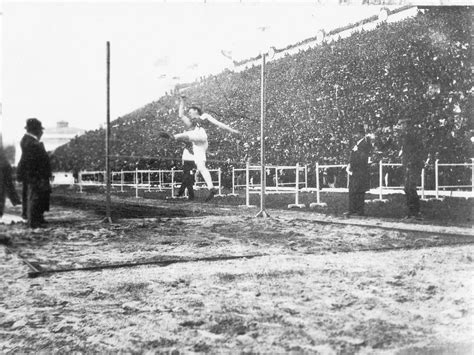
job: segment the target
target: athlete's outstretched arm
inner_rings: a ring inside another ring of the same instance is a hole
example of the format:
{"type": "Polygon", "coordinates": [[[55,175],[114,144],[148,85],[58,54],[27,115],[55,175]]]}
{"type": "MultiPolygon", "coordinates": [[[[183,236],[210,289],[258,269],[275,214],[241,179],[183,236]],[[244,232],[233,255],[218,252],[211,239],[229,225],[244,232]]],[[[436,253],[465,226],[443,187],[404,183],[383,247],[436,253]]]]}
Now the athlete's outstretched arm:
{"type": "Polygon", "coordinates": [[[186,123],[189,119],[185,114],[185,106],[184,99],[182,96],[180,99],[178,114],[179,118],[186,124],[186,123]]]}
{"type": "Polygon", "coordinates": [[[228,131],[235,134],[240,134],[240,132],[221,122],[216,119],[210,115],[206,113],[204,113],[200,116],[202,120],[206,120],[212,123],[218,127],[220,128],[228,131]]]}

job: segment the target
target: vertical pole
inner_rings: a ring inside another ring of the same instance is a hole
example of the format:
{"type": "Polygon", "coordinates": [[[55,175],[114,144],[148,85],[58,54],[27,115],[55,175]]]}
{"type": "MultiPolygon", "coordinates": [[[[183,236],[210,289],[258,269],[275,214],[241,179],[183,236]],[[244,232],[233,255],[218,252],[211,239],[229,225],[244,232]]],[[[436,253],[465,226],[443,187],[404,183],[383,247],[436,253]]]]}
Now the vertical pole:
{"type": "Polygon", "coordinates": [[[320,204],[320,189],[319,172],[319,164],[320,163],[316,162],[316,181],[317,199],[317,203],[320,204]]]}
{"type": "Polygon", "coordinates": [[[471,172],[472,170],[471,179],[471,187],[473,198],[474,196],[474,158],[471,158],[471,172]]]}
{"type": "Polygon", "coordinates": [[[111,192],[110,171],[110,164],[109,159],[110,151],[110,43],[111,42],[107,41],[106,46],[106,72],[107,70],[106,79],[106,115],[105,150],[106,184],[106,218],[107,222],[111,223],[111,198],[110,194],[111,192]]]}
{"type": "Polygon", "coordinates": [[[380,160],[379,165],[379,199],[382,200],[383,198],[382,194],[383,182],[383,160],[380,160]]]}
{"type": "Polygon", "coordinates": [[[275,169],[275,179],[276,191],[278,191],[279,184],[278,179],[278,166],[276,166],[275,169]]]}
{"type": "Polygon", "coordinates": [[[121,191],[123,194],[124,190],[124,173],[122,168],[121,173],[121,191]]]}
{"type": "Polygon", "coordinates": [[[435,162],[435,196],[437,200],[439,197],[439,184],[438,169],[439,169],[438,165],[439,159],[436,159],[435,162]]]}
{"type": "Polygon", "coordinates": [[[222,175],[221,177],[222,172],[220,166],[218,169],[218,184],[219,196],[223,195],[222,194],[222,188],[221,183],[222,175]]]}
{"type": "Polygon", "coordinates": [[[308,189],[308,165],[306,164],[304,168],[305,170],[304,169],[305,173],[305,189],[308,189]]]}
{"type": "Polygon", "coordinates": [[[422,199],[425,199],[425,168],[423,168],[421,174],[421,189],[422,199]]]}
{"type": "Polygon", "coordinates": [[[174,166],[171,170],[171,197],[174,198],[174,185],[175,175],[174,166]]]}
{"type": "Polygon", "coordinates": [[[296,183],[295,200],[295,204],[298,205],[299,205],[299,174],[300,170],[299,167],[299,163],[297,163],[296,166],[296,183]]]}
{"type": "Polygon", "coordinates": [[[151,192],[151,173],[152,172],[148,171],[148,191],[151,192]]]}
{"type": "Polygon", "coordinates": [[[265,102],[265,75],[266,57],[266,53],[262,52],[261,73],[261,138],[260,136],[261,144],[261,158],[260,156],[261,164],[261,182],[260,207],[260,211],[257,215],[257,217],[267,217],[268,215],[265,209],[265,186],[266,182],[265,155],[265,136],[264,132],[265,124],[265,113],[266,109],[265,102]]]}
{"type": "Polygon", "coordinates": [[[138,168],[136,168],[135,173],[135,188],[136,196],[134,197],[138,198],[139,197],[138,188],[138,168]]]}
{"type": "MultiPolygon", "coordinates": [[[[350,180],[350,175],[348,171],[347,170],[346,168],[346,178],[347,176],[346,181],[346,186],[347,190],[349,188],[350,180]]],[[[346,167],[347,169],[347,166],[346,167]]]]}
{"type": "Polygon", "coordinates": [[[232,195],[235,195],[235,184],[234,186],[235,178],[235,169],[236,168],[232,167],[232,195]]]}
{"type": "Polygon", "coordinates": [[[80,193],[83,193],[83,185],[82,176],[82,172],[79,172],[78,179],[80,189],[80,193]]]}
{"type": "Polygon", "coordinates": [[[246,164],[246,206],[249,207],[250,205],[250,193],[249,189],[250,189],[249,183],[250,179],[249,174],[249,161],[247,161],[246,164]]]}

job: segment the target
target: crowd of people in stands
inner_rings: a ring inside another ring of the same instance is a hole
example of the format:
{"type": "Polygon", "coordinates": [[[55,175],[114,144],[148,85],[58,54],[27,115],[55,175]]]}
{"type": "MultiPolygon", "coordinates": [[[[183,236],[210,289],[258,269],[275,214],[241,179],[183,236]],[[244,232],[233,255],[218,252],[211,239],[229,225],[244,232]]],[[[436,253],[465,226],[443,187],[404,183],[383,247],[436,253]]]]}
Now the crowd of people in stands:
{"type": "MultiPolygon", "coordinates": [[[[399,148],[393,127],[401,117],[408,117],[414,121],[425,149],[424,156],[451,162],[462,162],[470,158],[471,134],[469,120],[472,109],[470,105],[473,85],[470,62],[470,12],[457,8],[432,8],[413,18],[396,23],[383,23],[376,30],[354,34],[348,38],[326,44],[268,63],[267,86],[266,161],[272,164],[327,164],[346,163],[354,143],[354,130],[361,124],[375,135],[373,160],[399,161],[399,148]]],[[[241,166],[248,160],[259,163],[260,131],[260,67],[254,67],[238,73],[227,71],[199,82],[181,91],[194,104],[243,133],[237,137],[216,129],[209,136],[208,166],[229,169],[232,165],[241,166]]],[[[112,170],[180,167],[182,146],[162,139],[155,133],[160,131],[179,132],[184,130],[178,119],[177,94],[168,94],[141,108],[112,122],[111,134],[112,170]]],[[[52,166],[59,170],[102,170],[104,166],[104,128],[76,138],[55,152],[52,166]]]]}

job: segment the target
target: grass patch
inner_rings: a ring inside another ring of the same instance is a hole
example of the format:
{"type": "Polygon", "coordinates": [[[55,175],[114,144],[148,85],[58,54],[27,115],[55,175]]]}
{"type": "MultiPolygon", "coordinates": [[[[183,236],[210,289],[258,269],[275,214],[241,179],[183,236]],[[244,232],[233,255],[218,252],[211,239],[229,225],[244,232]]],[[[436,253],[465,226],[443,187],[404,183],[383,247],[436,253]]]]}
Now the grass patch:
{"type": "MultiPolygon", "coordinates": [[[[426,220],[442,224],[453,223],[470,224],[472,220],[472,205],[473,199],[447,197],[442,201],[430,200],[421,202],[421,210],[426,220]]],[[[405,194],[397,194],[385,195],[384,198],[388,199],[388,203],[378,203],[366,204],[366,214],[373,217],[402,218],[407,214],[405,194]]],[[[348,194],[341,192],[331,192],[323,191],[321,195],[321,201],[327,203],[327,208],[316,210],[316,212],[335,215],[341,215],[348,210],[348,194]]],[[[287,210],[288,204],[294,203],[294,194],[269,194],[266,199],[267,208],[287,210]]],[[[209,204],[216,206],[236,206],[245,204],[245,196],[243,191],[239,191],[241,196],[227,196],[214,198],[209,204]]],[[[148,209],[149,214],[155,216],[160,215],[172,217],[180,214],[185,215],[185,208],[179,208],[183,201],[168,201],[173,207],[157,213],[157,208],[148,209]]],[[[129,206],[125,208],[123,204],[114,206],[114,212],[124,218],[129,218],[136,215],[142,217],[144,208],[137,206],[129,206]]],[[[72,197],[77,189],[69,189],[62,187],[55,188],[56,200],[61,203],[74,200],[72,197]]],[[[171,195],[169,191],[159,192],[151,192],[140,190],[138,195],[142,198],[156,200],[164,200],[171,195]]],[[[300,202],[307,206],[311,203],[316,202],[316,192],[305,192],[300,194],[300,202]]],[[[113,192],[116,196],[126,198],[135,197],[135,190],[129,189],[122,193],[117,190],[113,192]]],[[[104,194],[104,188],[88,187],[84,194],[104,194]]],[[[204,201],[205,189],[196,192],[196,202],[187,204],[193,205],[204,201]]],[[[250,203],[258,206],[260,198],[258,194],[251,194],[250,203]]],[[[377,199],[379,196],[366,194],[366,199],[377,199]]],[[[105,207],[93,206],[101,212],[105,207]]],[[[303,211],[310,211],[306,207],[303,211]]]]}
{"type": "Polygon", "coordinates": [[[128,296],[134,299],[141,299],[145,293],[149,292],[148,288],[150,284],[147,282],[126,282],[118,285],[113,289],[113,292],[119,294],[126,296],[128,296]]]}
{"type": "Polygon", "coordinates": [[[296,276],[300,276],[304,275],[304,271],[300,270],[288,270],[284,271],[274,271],[254,273],[235,274],[231,273],[217,273],[216,275],[220,282],[225,283],[229,282],[233,282],[240,279],[250,279],[254,278],[259,279],[267,279],[284,278],[296,276]]]}

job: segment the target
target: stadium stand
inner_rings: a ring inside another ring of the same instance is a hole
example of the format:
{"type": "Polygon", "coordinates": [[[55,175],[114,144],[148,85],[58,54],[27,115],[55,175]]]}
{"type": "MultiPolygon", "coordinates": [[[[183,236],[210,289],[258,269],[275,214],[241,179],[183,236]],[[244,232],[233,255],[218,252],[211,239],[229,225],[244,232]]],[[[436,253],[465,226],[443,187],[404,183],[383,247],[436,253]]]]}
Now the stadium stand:
{"type": "MultiPolygon", "coordinates": [[[[452,162],[463,162],[470,158],[472,129],[470,125],[470,115],[472,111],[471,38],[470,34],[471,14],[463,8],[457,7],[425,8],[415,17],[394,23],[381,23],[375,30],[357,33],[347,38],[306,50],[269,63],[267,79],[267,163],[284,165],[346,162],[356,126],[363,122],[375,136],[375,160],[383,158],[396,162],[399,148],[393,127],[400,117],[408,115],[418,123],[420,135],[426,146],[426,156],[452,162]],[[431,97],[429,91],[438,93],[431,97]]],[[[227,70],[220,74],[204,78],[190,86],[185,91],[191,102],[202,106],[205,111],[242,132],[242,136],[235,137],[213,128],[210,137],[209,167],[243,163],[248,159],[257,164],[259,160],[260,67],[255,66],[238,73],[227,70]]],[[[167,169],[180,166],[181,148],[158,137],[157,131],[179,132],[184,129],[177,118],[177,96],[170,93],[147,105],[112,122],[112,169],[167,169]]],[[[104,129],[88,132],[56,150],[54,157],[55,169],[63,171],[98,170],[104,167],[104,129]]]]}

